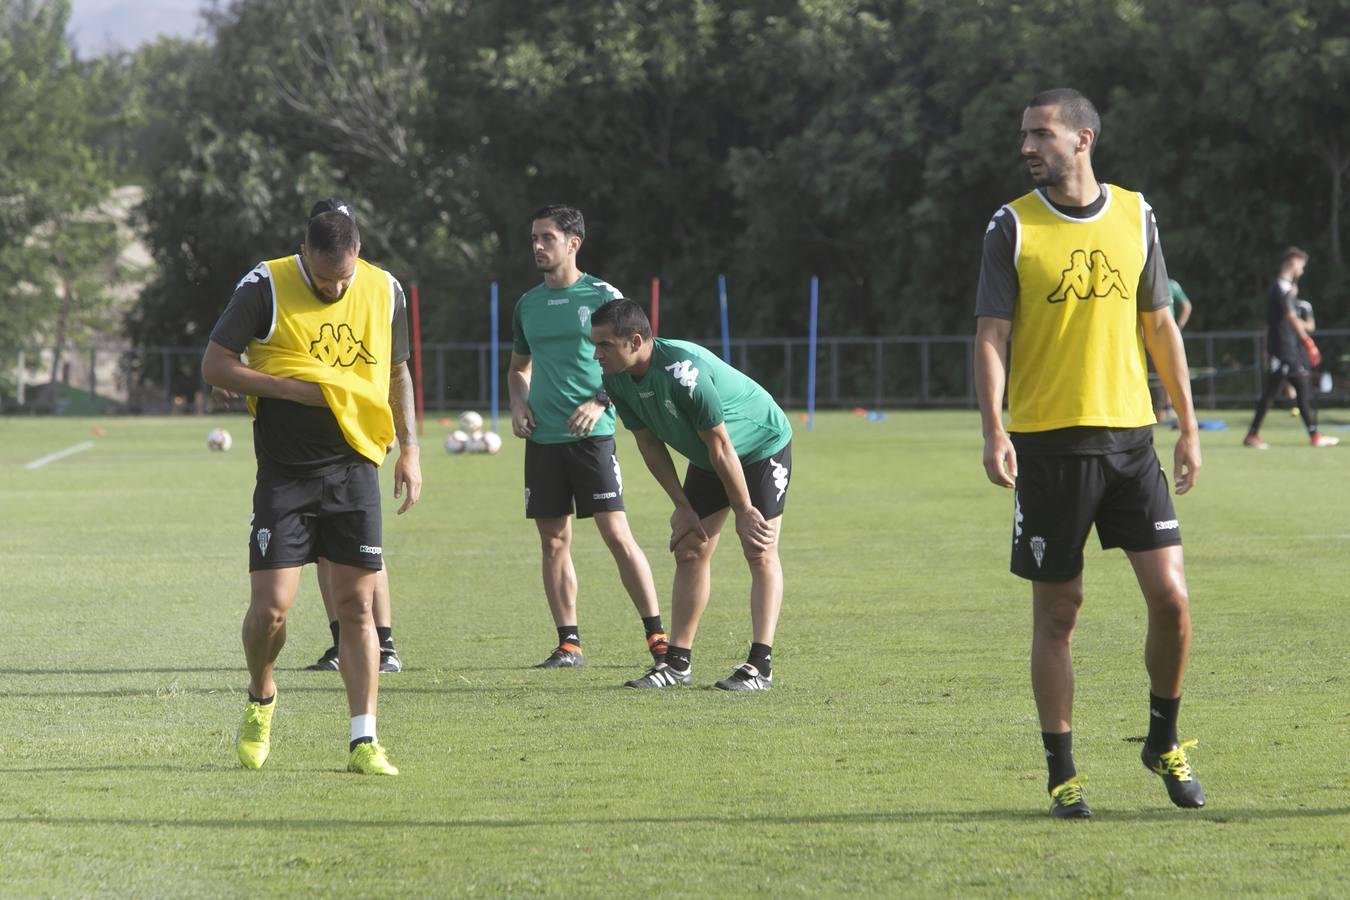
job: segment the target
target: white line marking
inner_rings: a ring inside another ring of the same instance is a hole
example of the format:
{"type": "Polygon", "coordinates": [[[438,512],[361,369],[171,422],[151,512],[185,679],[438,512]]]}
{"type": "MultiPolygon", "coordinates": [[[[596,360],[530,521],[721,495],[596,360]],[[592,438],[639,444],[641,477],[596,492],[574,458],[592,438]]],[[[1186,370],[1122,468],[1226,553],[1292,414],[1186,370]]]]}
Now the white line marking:
{"type": "Polygon", "coordinates": [[[53,453],[35,460],[26,464],[25,469],[34,470],[91,448],[95,445],[95,441],[86,441],[53,453]]]}

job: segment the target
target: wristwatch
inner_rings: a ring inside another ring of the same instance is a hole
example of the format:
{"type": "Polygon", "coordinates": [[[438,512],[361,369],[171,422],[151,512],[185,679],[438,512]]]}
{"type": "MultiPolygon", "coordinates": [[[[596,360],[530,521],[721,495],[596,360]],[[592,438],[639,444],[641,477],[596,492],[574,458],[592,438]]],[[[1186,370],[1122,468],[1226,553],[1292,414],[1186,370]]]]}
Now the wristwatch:
{"type": "Polygon", "coordinates": [[[604,408],[608,409],[611,405],[611,399],[609,395],[605,390],[601,389],[596,392],[593,399],[604,408]]]}

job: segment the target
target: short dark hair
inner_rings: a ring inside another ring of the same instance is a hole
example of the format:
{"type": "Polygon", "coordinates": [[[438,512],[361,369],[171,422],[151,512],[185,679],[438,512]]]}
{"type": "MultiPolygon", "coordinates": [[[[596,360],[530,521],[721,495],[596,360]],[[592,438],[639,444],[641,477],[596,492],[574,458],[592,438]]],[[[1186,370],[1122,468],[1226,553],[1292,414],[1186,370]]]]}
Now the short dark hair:
{"type": "Polygon", "coordinates": [[[1038,93],[1027,104],[1028,109],[1040,107],[1054,107],[1058,109],[1061,119],[1070,127],[1076,130],[1087,128],[1092,130],[1094,137],[1090,151],[1095,151],[1101,139],[1102,125],[1100,116],[1095,106],[1088,98],[1078,91],[1070,88],[1055,88],[1038,93]]]}
{"type": "Polygon", "coordinates": [[[1290,246],[1283,251],[1280,262],[1281,268],[1293,259],[1301,259],[1306,260],[1310,257],[1306,251],[1296,246],[1290,246]]]}
{"type": "Polygon", "coordinates": [[[592,326],[609,326],[617,337],[626,338],[635,334],[640,335],[644,341],[650,341],[652,336],[650,322],[641,305],[630,299],[622,298],[609,301],[591,313],[590,321],[592,326]]]}
{"type": "Polygon", "coordinates": [[[327,256],[332,255],[340,255],[357,250],[360,246],[360,235],[356,220],[349,215],[339,211],[327,211],[313,217],[308,222],[305,241],[307,249],[311,252],[327,256]]]}
{"type": "Polygon", "coordinates": [[[575,236],[584,243],[585,235],[585,225],[584,218],[580,210],[570,206],[559,204],[550,204],[537,209],[532,217],[531,222],[543,219],[548,219],[554,222],[565,235],[575,236]]]}

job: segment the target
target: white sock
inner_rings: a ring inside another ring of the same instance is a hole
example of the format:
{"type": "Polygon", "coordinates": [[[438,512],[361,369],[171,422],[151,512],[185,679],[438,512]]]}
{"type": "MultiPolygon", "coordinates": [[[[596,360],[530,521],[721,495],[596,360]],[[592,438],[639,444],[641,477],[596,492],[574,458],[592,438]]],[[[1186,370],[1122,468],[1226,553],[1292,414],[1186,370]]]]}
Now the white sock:
{"type": "Polygon", "coordinates": [[[374,714],[364,714],[351,717],[351,728],[350,732],[352,741],[369,737],[373,742],[376,738],[376,718],[374,714]]]}

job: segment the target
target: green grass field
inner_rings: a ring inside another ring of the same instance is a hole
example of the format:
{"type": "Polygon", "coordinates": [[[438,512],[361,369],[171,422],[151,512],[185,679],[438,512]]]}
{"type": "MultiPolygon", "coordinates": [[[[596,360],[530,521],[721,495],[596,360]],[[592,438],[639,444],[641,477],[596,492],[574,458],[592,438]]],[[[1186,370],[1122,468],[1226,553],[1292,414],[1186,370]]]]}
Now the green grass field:
{"type": "MultiPolygon", "coordinates": [[[[446,428],[428,426],[423,503],[386,525],[397,639],[407,670],[383,679],[379,734],[404,774],[391,780],[346,775],[347,710],[337,674],[300,672],[329,642],[314,579],[306,575],[281,658],[273,755],[261,772],[239,769],[232,746],[246,682],[238,633],[247,598],[246,543],[254,463],[246,419],[0,420],[0,523],[6,566],[0,620],[8,645],[0,666],[0,896],[1008,895],[1343,896],[1350,891],[1350,623],[1350,447],[1312,451],[1294,420],[1272,416],[1265,454],[1240,448],[1244,415],[1203,436],[1205,464],[1197,490],[1179,499],[1196,631],[1181,725],[1211,802],[1204,811],[1177,811],[1137,759],[1147,714],[1142,652],[1144,609],[1124,556],[1088,547],[1086,602],[1077,639],[1076,755],[1096,817],[1088,824],[1050,821],[1028,672],[1029,588],[1006,572],[1012,495],[985,482],[974,413],[903,413],[877,423],[833,413],[794,439],[795,472],[782,543],[788,589],[775,650],[775,690],[747,697],[700,689],[637,693],[620,688],[646,661],[641,629],[593,526],[580,523],[575,548],[587,669],[533,672],[556,638],[539,587],[537,537],[522,516],[519,441],[495,457],[448,457],[438,444],[446,428]],[[94,448],[33,471],[25,463],[88,439],[94,448]],[[231,453],[208,453],[204,435],[221,423],[235,433],[231,453]]],[[[748,642],[747,575],[734,543],[723,544],[694,660],[695,683],[705,687],[742,659],[748,642]]],[[[668,608],[667,506],[627,436],[620,438],[630,516],[668,608]]],[[[1170,469],[1171,432],[1158,439],[1170,469]]]]}

